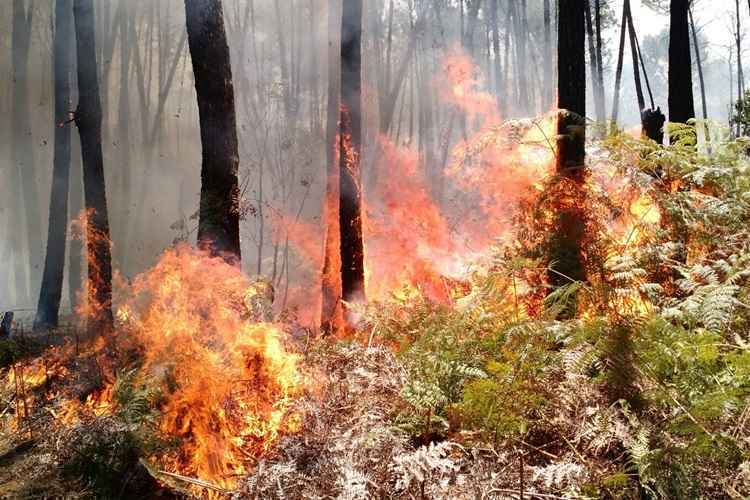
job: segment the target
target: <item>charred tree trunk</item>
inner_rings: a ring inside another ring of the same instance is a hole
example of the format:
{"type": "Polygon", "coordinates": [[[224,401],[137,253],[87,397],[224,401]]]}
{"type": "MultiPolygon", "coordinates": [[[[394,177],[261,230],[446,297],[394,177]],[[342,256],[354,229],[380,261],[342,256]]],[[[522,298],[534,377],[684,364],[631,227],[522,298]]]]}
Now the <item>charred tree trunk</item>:
{"type": "MultiPolygon", "coordinates": [[[[33,6],[26,7],[24,0],[13,0],[12,11],[13,16],[11,41],[12,45],[13,97],[12,105],[13,137],[12,151],[14,167],[20,180],[21,194],[17,196],[25,216],[25,231],[27,236],[30,291],[29,299],[36,294],[42,267],[42,241],[40,231],[42,219],[40,212],[38,189],[36,184],[31,122],[30,118],[28,69],[33,11],[33,6]]],[[[10,189],[18,189],[15,185],[10,189]]]]}
{"type": "Polygon", "coordinates": [[[361,90],[362,0],[344,0],[342,12],[341,47],[341,109],[339,139],[340,143],[340,185],[339,208],[341,247],[341,260],[342,294],[344,300],[350,301],[363,300],[365,296],[364,281],[364,250],[362,224],[361,155],[362,148],[361,125],[361,90]]]}
{"type": "Polygon", "coordinates": [[[668,98],[669,120],[674,123],[686,123],[695,117],[693,94],[692,72],[689,31],[688,14],[690,0],[671,0],[670,15],[670,31],[668,80],[669,94],[668,98]]]}
{"type": "Polygon", "coordinates": [[[57,327],[63,282],[68,214],[68,200],[71,154],[71,128],[64,124],[71,109],[71,49],[74,36],[73,23],[73,0],[56,0],[54,38],[54,97],[55,101],[54,122],[55,129],[53,171],[50,201],[46,257],[36,316],[34,323],[34,330],[43,330],[57,327]]]}
{"type": "Polygon", "coordinates": [[[612,127],[616,130],[619,111],[619,100],[621,85],[624,55],[625,41],[625,37],[627,26],[627,4],[624,3],[621,25],[619,46],[618,53],[618,57],[615,75],[615,85],[613,99],[612,120],[612,127]]]}
{"type": "MultiPolygon", "coordinates": [[[[554,288],[586,279],[582,249],[586,226],[583,202],[585,197],[585,125],[586,107],[585,15],[583,2],[576,0],[560,0],[558,30],[558,108],[562,110],[558,118],[558,149],[557,168],[560,203],[557,209],[554,241],[551,247],[549,281],[554,288]]],[[[567,305],[564,315],[571,316],[575,313],[575,300],[567,305]]]]}
{"type": "Polygon", "coordinates": [[[598,67],[597,50],[595,38],[595,34],[592,17],[590,1],[586,0],[585,5],[585,16],[589,53],[589,65],[592,78],[592,88],[594,96],[595,111],[597,123],[603,123],[605,119],[604,103],[603,98],[603,91],[600,91],[598,75],[599,71],[598,67]]]}
{"type": "Polygon", "coordinates": [[[596,40],[597,75],[596,73],[597,87],[600,94],[598,98],[601,101],[604,119],[606,120],[606,102],[604,86],[603,67],[603,52],[601,8],[600,4],[600,0],[595,0],[595,10],[594,14],[595,18],[596,40]]]}
{"type": "Polygon", "coordinates": [[[559,174],[572,179],[580,178],[585,158],[585,133],[586,95],[584,82],[586,78],[585,64],[585,29],[583,5],[575,0],[561,0],[559,13],[558,36],[558,108],[565,111],[558,121],[559,146],[557,168],[559,174]]]}
{"type": "Polygon", "coordinates": [[[338,133],[340,110],[340,80],[341,76],[340,59],[340,38],[341,1],[333,0],[328,3],[328,30],[329,34],[328,61],[328,91],[326,137],[326,188],[325,209],[326,233],[322,281],[321,330],[325,333],[335,332],[342,325],[341,308],[341,277],[339,207],[339,191],[340,175],[337,161],[339,148],[338,133]]]}
{"type": "Polygon", "coordinates": [[[193,66],[200,121],[202,152],[200,211],[198,234],[199,246],[208,249],[215,255],[220,255],[230,262],[239,263],[241,257],[239,229],[239,195],[238,178],[239,158],[233,83],[229,52],[224,25],[222,6],[220,0],[185,0],[188,40],[193,66]]]}
{"type": "Polygon", "coordinates": [[[87,331],[91,336],[113,332],[111,246],[103,165],[101,129],[102,117],[97,71],[93,0],[75,0],[74,7],[77,55],[79,102],[74,118],[80,134],[83,169],[84,196],[87,213],[86,233],[88,274],[88,312],[87,331]]]}
{"type": "Polygon", "coordinates": [[[642,113],[645,108],[645,99],[642,86],[640,74],[640,68],[635,30],[630,5],[630,0],[625,0],[624,4],[626,13],[631,51],[635,87],[638,104],[639,113],[642,113]]]}

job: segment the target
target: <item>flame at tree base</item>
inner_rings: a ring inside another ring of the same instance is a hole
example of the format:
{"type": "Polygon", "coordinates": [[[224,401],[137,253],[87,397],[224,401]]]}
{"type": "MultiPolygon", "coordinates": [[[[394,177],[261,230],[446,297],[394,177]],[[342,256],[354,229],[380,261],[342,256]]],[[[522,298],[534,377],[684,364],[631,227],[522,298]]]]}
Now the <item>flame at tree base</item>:
{"type": "Polygon", "coordinates": [[[141,377],[151,383],[158,383],[163,394],[159,430],[168,436],[178,437],[181,441],[180,449],[157,459],[169,468],[182,474],[195,476],[223,487],[233,487],[236,477],[244,472],[248,457],[256,457],[266,451],[282,431],[293,431],[297,423],[296,417],[288,413],[292,398],[302,385],[297,370],[298,356],[287,352],[282,342],[282,333],[275,325],[256,322],[247,298],[253,284],[239,269],[201,251],[182,246],[165,252],[156,267],[134,279],[128,298],[118,310],[117,315],[142,357],[141,377]]]}

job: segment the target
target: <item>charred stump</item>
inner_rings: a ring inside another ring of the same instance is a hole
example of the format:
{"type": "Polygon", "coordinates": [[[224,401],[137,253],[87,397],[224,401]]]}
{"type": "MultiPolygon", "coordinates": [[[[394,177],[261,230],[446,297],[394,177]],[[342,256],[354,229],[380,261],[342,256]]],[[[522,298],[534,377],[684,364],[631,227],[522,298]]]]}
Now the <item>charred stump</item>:
{"type": "Polygon", "coordinates": [[[645,109],[641,114],[641,118],[644,135],[658,144],[663,144],[664,138],[664,126],[666,119],[659,106],[656,110],[650,109],[645,109]]]}

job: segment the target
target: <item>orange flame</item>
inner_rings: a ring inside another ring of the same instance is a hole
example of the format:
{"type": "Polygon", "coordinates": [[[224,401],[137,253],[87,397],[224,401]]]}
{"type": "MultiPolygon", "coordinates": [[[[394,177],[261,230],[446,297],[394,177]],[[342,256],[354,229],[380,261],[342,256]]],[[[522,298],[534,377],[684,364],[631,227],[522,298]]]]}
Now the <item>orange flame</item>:
{"type": "Polygon", "coordinates": [[[141,373],[161,383],[166,396],[160,428],[165,434],[182,438],[182,445],[178,451],[161,459],[182,473],[199,477],[229,488],[244,470],[247,456],[255,456],[267,450],[281,432],[291,429],[288,412],[292,396],[300,389],[301,381],[297,373],[297,356],[286,351],[282,342],[282,333],[276,325],[253,322],[243,298],[251,283],[238,268],[200,251],[181,246],[165,252],[155,267],[134,280],[127,300],[117,314],[143,351],[144,363],[141,373]]]}

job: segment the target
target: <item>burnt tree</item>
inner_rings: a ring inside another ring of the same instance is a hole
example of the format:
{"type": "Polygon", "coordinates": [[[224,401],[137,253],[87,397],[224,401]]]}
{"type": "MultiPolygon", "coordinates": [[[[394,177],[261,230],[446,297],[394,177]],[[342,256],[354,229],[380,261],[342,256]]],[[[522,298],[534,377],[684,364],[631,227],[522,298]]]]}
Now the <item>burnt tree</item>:
{"type": "Polygon", "coordinates": [[[341,97],[339,139],[340,143],[339,170],[340,175],[339,196],[339,209],[342,293],[343,299],[349,301],[363,300],[365,296],[364,281],[364,249],[362,227],[361,152],[361,90],[362,0],[344,0],[342,11],[341,40],[341,97]]]}
{"type": "Polygon", "coordinates": [[[87,212],[86,225],[88,313],[87,330],[90,335],[105,334],[113,331],[111,246],[103,165],[102,144],[102,111],[98,82],[93,0],[74,0],[74,12],[77,55],[77,69],[79,101],[75,114],[75,122],[79,131],[83,168],[83,177],[85,208],[87,212]]]}
{"type": "Polygon", "coordinates": [[[669,120],[674,123],[686,123],[691,119],[695,118],[689,31],[689,0],[670,0],[670,29],[668,83],[668,106],[669,120]]]}
{"type": "Polygon", "coordinates": [[[332,333],[342,325],[341,304],[340,235],[339,216],[339,192],[340,176],[337,161],[340,144],[337,140],[340,114],[340,38],[341,2],[330,1],[327,8],[329,36],[328,59],[328,93],[326,117],[326,188],[325,209],[326,233],[322,279],[321,330],[326,333],[332,333]]]}
{"type": "Polygon", "coordinates": [[[201,186],[198,238],[199,246],[238,265],[241,257],[239,227],[239,192],[238,175],[239,161],[234,92],[229,50],[225,30],[221,0],[185,0],[186,18],[189,48],[192,60],[199,113],[202,151],[201,186]]]}
{"type": "MultiPolygon", "coordinates": [[[[585,234],[586,220],[583,205],[585,198],[585,117],[586,113],[585,4],[577,0],[560,0],[558,12],[558,106],[560,110],[557,127],[558,139],[557,146],[558,152],[556,168],[558,177],[555,228],[551,243],[549,281],[554,288],[586,279],[582,249],[585,234]]],[[[570,302],[564,314],[574,315],[575,304],[570,302]]]]}
{"type": "Polygon", "coordinates": [[[54,87],[54,150],[52,184],[51,188],[46,255],[37,311],[34,326],[35,331],[57,327],[59,308],[62,294],[68,215],[68,199],[71,157],[71,128],[65,124],[70,109],[71,93],[71,48],[74,35],[73,26],[73,0],[56,0],[53,57],[54,87]]]}

